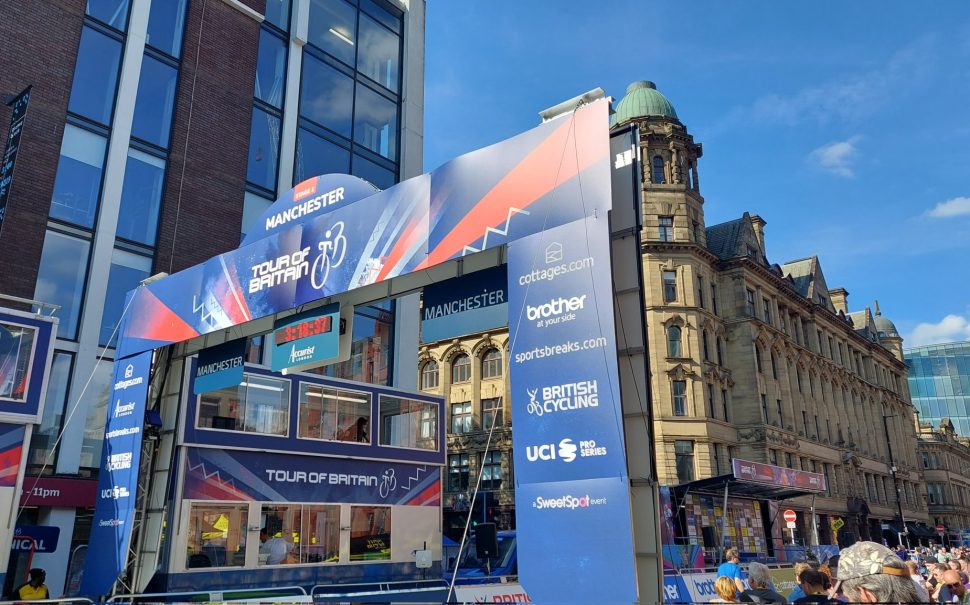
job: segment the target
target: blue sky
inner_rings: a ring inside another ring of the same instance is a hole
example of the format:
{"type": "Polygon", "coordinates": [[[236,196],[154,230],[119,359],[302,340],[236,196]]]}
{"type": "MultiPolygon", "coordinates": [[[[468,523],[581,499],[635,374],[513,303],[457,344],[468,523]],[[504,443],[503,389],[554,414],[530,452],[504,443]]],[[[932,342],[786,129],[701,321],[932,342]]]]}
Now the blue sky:
{"type": "Polygon", "coordinates": [[[541,0],[428,0],[426,44],[425,169],[535,126],[538,111],[598,86],[619,101],[629,82],[652,79],[671,102],[695,139],[705,146],[698,170],[708,225],[733,219],[748,211],[766,218],[766,247],[771,263],[818,254],[829,286],[847,288],[852,311],[871,304],[875,298],[906,339],[905,346],[970,338],[970,3],[955,0],[946,2],[693,2],[541,0]]]}

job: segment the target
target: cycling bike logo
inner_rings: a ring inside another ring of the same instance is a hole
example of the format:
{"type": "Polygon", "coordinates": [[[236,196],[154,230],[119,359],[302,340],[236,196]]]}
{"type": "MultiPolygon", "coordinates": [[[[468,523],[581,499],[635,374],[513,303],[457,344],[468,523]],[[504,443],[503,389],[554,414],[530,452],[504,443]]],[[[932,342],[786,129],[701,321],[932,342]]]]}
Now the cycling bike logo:
{"type": "Polygon", "coordinates": [[[387,498],[390,493],[396,490],[397,486],[397,481],[395,475],[394,469],[388,469],[383,472],[379,488],[379,493],[381,498],[387,498]]]}
{"type": "Polygon", "coordinates": [[[317,244],[319,254],[312,264],[310,273],[311,285],[314,289],[323,290],[331,270],[340,266],[345,258],[347,247],[347,240],[344,234],[344,221],[338,221],[328,228],[324,235],[324,239],[317,244]]]}
{"type": "Polygon", "coordinates": [[[536,396],[538,393],[538,389],[527,389],[530,401],[527,405],[527,411],[529,414],[541,417],[544,414],[543,403],[536,400],[536,396]]]}

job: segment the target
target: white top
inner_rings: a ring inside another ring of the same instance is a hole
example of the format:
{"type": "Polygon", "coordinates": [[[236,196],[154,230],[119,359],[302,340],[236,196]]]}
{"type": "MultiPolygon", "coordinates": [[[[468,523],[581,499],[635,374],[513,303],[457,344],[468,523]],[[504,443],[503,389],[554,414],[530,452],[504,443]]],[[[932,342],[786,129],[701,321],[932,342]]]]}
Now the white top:
{"type": "Polygon", "coordinates": [[[274,537],[261,544],[259,550],[260,554],[264,554],[268,555],[266,564],[270,565],[282,563],[288,554],[292,545],[281,537],[274,537]]]}

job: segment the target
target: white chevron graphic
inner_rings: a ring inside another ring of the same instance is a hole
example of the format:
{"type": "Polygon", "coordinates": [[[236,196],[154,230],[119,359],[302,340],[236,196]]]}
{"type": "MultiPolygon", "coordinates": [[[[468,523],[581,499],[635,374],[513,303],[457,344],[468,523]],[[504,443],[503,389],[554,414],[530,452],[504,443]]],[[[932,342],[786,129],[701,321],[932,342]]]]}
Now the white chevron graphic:
{"type": "Polygon", "coordinates": [[[234,478],[224,482],[221,478],[219,469],[211,473],[206,471],[204,462],[200,462],[194,466],[189,462],[188,471],[193,472],[198,469],[202,468],[202,474],[204,481],[209,479],[214,476],[221,484],[230,486],[235,489],[234,478]]]}
{"type": "Polygon", "coordinates": [[[421,474],[427,470],[427,465],[423,465],[416,468],[414,476],[407,476],[407,485],[402,487],[406,493],[412,489],[413,485],[419,482],[421,474]]]}
{"type": "Polygon", "coordinates": [[[509,207],[507,218],[503,225],[505,225],[504,229],[488,227],[486,227],[483,239],[482,248],[479,249],[472,246],[466,245],[463,247],[462,256],[463,256],[469,253],[476,253],[487,248],[487,240],[490,233],[495,233],[502,236],[507,236],[510,222],[513,215],[521,213],[527,215],[531,214],[528,211],[514,207],[509,207]]]}

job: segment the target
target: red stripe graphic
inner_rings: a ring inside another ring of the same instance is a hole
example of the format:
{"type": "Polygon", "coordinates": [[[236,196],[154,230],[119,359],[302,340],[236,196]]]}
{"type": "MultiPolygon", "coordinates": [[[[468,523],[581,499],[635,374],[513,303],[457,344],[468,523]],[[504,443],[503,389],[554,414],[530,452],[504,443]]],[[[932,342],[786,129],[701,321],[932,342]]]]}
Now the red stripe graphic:
{"type": "Polygon", "coordinates": [[[422,213],[412,219],[389,253],[387,258],[376,279],[377,282],[384,280],[402,259],[404,254],[413,246],[416,240],[420,237],[426,240],[428,236],[427,227],[427,213],[422,213]]]}
{"type": "Polygon", "coordinates": [[[504,177],[470,210],[417,268],[423,268],[443,262],[462,250],[464,246],[483,237],[486,226],[496,227],[507,219],[510,207],[525,209],[538,199],[574,177],[582,171],[609,156],[609,138],[604,135],[606,127],[605,104],[600,103],[577,111],[557,128],[504,177]]]}
{"type": "Polygon", "coordinates": [[[411,506],[415,506],[436,505],[440,503],[440,484],[436,481],[430,485],[421,492],[406,502],[405,504],[411,506]]]}
{"type": "Polygon", "coordinates": [[[180,342],[200,335],[197,331],[188,324],[156,297],[146,287],[138,292],[144,298],[132,307],[138,310],[138,316],[132,319],[128,333],[124,336],[169,342],[180,342]]]}

